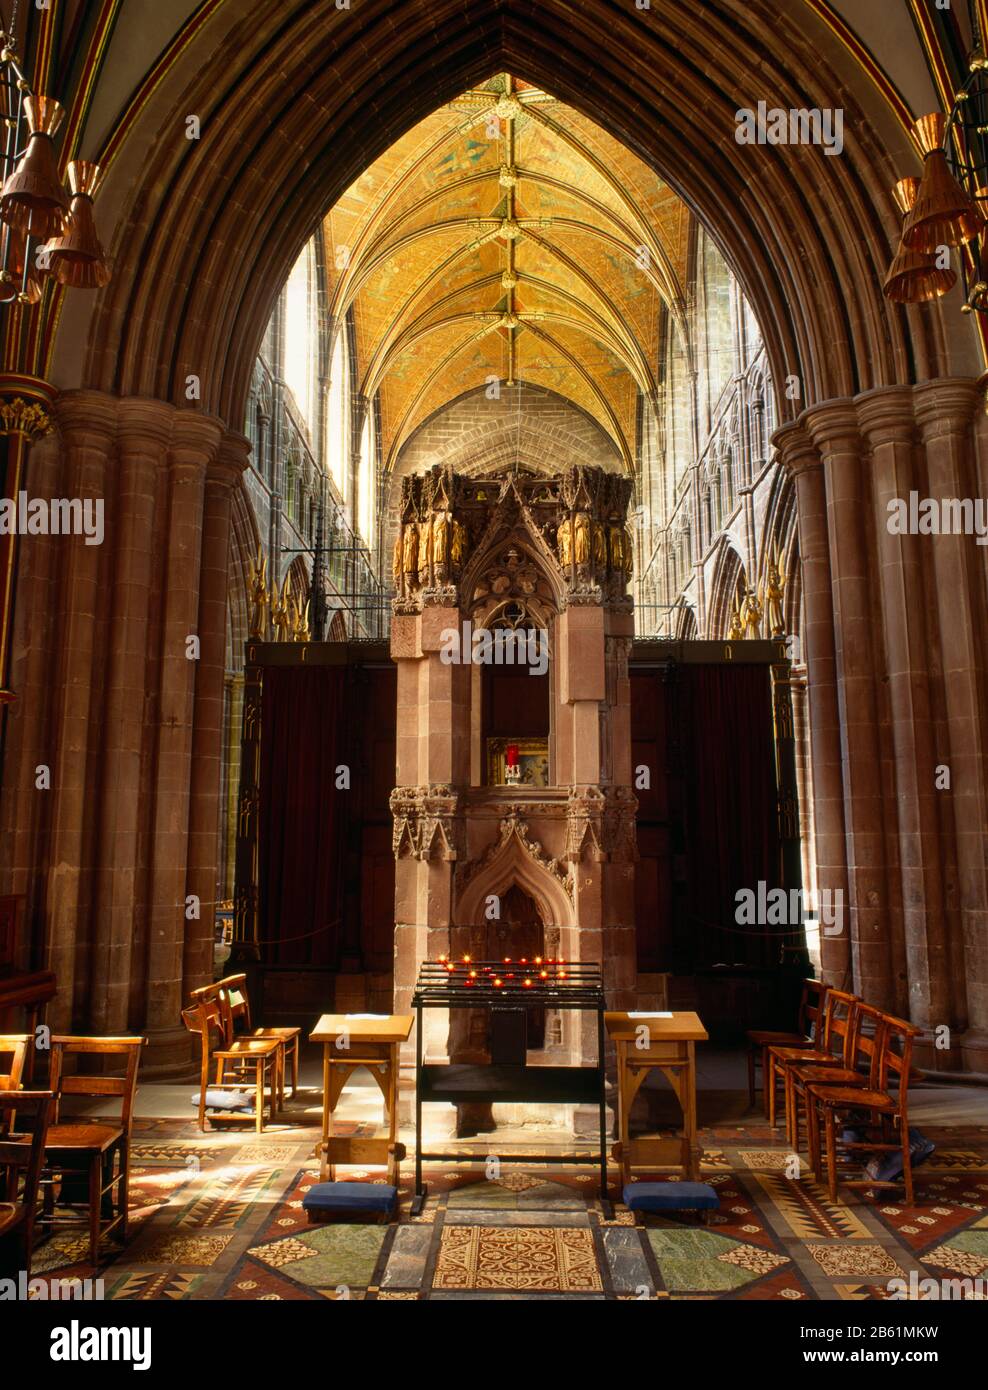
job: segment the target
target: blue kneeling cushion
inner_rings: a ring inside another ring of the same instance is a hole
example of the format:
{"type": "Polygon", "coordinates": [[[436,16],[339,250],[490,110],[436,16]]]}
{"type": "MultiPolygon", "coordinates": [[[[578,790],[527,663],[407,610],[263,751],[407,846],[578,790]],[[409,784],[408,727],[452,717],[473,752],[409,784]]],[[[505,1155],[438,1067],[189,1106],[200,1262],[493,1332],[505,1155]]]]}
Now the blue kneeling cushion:
{"type": "Polygon", "coordinates": [[[315,1184],[308,1191],[303,1200],[303,1209],[307,1211],[346,1211],[369,1210],[379,1212],[388,1212],[394,1208],[399,1191],[394,1185],[335,1181],[315,1184]]]}
{"type": "Polygon", "coordinates": [[[644,1182],[626,1184],[623,1190],[623,1201],[631,1211],[657,1212],[676,1210],[705,1210],[719,1207],[719,1199],[713,1187],[707,1184],[694,1182],[671,1181],[654,1183],[644,1182]]]}

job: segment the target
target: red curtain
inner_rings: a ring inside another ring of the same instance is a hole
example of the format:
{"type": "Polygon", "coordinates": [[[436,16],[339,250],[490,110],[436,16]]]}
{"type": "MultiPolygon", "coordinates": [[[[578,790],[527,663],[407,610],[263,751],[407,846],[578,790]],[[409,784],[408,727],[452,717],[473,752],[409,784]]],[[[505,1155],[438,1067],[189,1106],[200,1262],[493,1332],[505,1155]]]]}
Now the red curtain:
{"type": "Polygon", "coordinates": [[[336,788],[337,767],[346,761],[343,751],[345,667],[267,668],[263,677],[260,763],[259,910],[262,960],[267,963],[338,967],[343,878],[340,874],[349,791],[336,788]]]}
{"type": "Polygon", "coordinates": [[[683,716],[681,749],[688,853],[687,906],[694,969],[718,965],[774,966],[779,964],[781,946],[799,926],[738,925],[735,919],[736,895],[741,888],[756,891],[761,880],[768,891],[782,885],[769,668],[762,666],[683,665],[677,672],[679,713],[683,716]]]}

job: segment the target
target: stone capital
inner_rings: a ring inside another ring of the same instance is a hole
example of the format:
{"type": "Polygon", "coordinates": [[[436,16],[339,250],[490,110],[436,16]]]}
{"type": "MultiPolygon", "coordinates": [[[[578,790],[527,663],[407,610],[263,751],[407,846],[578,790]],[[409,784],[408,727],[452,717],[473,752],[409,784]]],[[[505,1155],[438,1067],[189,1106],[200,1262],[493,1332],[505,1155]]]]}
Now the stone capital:
{"type": "Polygon", "coordinates": [[[954,434],[966,434],[970,431],[980,396],[977,382],[970,378],[939,378],[920,384],[913,389],[914,413],[924,441],[954,434]]]}
{"type": "Polygon", "coordinates": [[[153,398],[135,397],[125,397],[120,400],[118,408],[118,448],[123,456],[145,456],[161,462],[170,441],[176,408],[168,403],[153,398]]]}
{"type": "Polygon", "coordinates": [[[174,418],[169,451],[169,456],[173,463],[192,465],[201,469],[211,461],[219,448],[223,433],[222,423],[213,417],[190,411],[178,411],[174,418]]]}
{"type": "Polygon", "coordinates": [[[854,397],[861,431],[872,450],[887,443],[906,444],[914,442],[916,437],[913,409],[912,389],[907,386],[878,387],[854,397]]]}
{"type": "Polygon", "coordinates": [[[117,429],[118,419],[118,399],[104,392],[84,389],[61,393],[56,400],[54,408],[60,431],[66,448],[93,448],[104,452],[108,451],[117,429]]]}
{"type": "Polygon", "coordinates": [[[207,472],[207,485],[234,490],[238,487],[248,466],[251,449],[250,441],[243,435],[234,431],[226,431],[219,439],[215,455],[210,460],[207,472]]]}
{"type": "Polygon", "coordinates": [[[774,432],[771,442],[778,454],[780,462],[793,479],[809,470],[822,468],[820,451],[802,425],[795,422],[791,422],[782,426],[774,432]]]}
{"type": "Polygon", "coordinates": [[[804,411],[799,421],[806,429],[824,457],[840,453],[856,453],[860,451],[862,443],[860,428],[853,400],[849,398],[841,398],[811,407],[804,411]]]}

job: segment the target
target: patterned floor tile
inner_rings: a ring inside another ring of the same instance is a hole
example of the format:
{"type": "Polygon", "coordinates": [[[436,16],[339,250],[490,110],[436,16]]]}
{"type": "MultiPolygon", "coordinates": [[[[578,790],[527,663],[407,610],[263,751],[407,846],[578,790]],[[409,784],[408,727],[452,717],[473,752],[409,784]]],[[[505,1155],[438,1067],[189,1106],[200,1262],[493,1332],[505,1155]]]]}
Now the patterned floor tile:
{"type": "Polygon", "coordinates": [[[646,1234],[666,1286],[671,1292],[716,1292],[739,1288],[760,1275],[788,1262],[788,1257],[742,1243],[708,1230],[670,1227],[648,1229],[646,1234]]]}
{"type": "Polygon", "coordinates": [[[141,1271],[127,1274],[107,1287],[107,1298],[114,1301],[144,1301],[160,1299],[185,1300],[195,1298],[197,1288],[201,1285],[203,1276],[177,1272],[157,1273],[141,1271]]]}
{"type": "Polygon", "coordinates": [[[228,1235],[169,1234],[156,1236],[137,1243],[137,1247],[128,1257],[129,1262],[141,1265],[160,1264],[177,1266],[186,1265],[209,1267],[223,1254],[232,1237],[228,1235]]]}
{"type": "Polygon", "coordinates": [[[948,1241],[925,1254],[922,1258],[924,1263],[968,1277],[980,1277],[988,1273],[988,1230],[974,1230],[963,1231],[948,1241]]]}
{"type": "Polygon", "coordinates": [[[808,1178],[792,1180],[779,1173],[764,1174],[758,1173],[756,1179],[793,1234],[802,1240],[825,1238],[841,1238],[856,1240],[873,1238],[873,1232],[866,1227],[852,1207],[830,1202],[826,1189],[808,1178]]]}
{"type": "Polygon", "coordinates": [[[294,1280],[313,1288],[365,1288],[370,1284],[385,1237],[385,1228],[380,1225],[350,1224],[333,1224],[311,1228],[304,1234],[290,1236],[250,1248],[248,1254],[257,1260],[288,1275],[294,1280]]]}
{"type": "Polygon", "coordinates": [[[820,1245],[811,1243],[805,1248],[827,1276],[836,1279],[845,1276],[900,1276],[904,1273],[887,1249],[877,1244],[820,1245]]]}
{"type": "Polygon", "coordinates": [[[550,1210],[585,1210],[587,1197],[561,1184],[542,1179],[528,1178],[527,1182],[519,1185],[519,1179],[529,1177],[524,1174],[514,1174],[492,1180],[476,1182],[456,1189],[448,1198],[447,1206],[452,1209],[465,1208],[480,1210],[509,1209],[550,1210]]]}
{"type": "Polygon", "coordinates": [[[590,1231],[555,1227],[506,1228],[475,1226],[443,1228],[433,1287],[438,1289],[493,1290],[499,1289],[572,1292],[599,1290],[602,1286],[590,1231]]]}

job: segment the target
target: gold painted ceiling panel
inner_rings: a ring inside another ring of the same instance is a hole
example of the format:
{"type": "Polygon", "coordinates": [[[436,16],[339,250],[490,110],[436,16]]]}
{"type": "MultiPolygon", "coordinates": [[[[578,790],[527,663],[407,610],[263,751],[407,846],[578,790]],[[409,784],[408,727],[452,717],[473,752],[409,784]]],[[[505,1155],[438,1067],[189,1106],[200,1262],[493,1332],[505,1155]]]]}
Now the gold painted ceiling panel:
{"type": "Polygon", "coordinates": [[[323,232],[332,316],[352,315],[360,385],[365,394],[379,393],[384,457],[390,464],[409,435],[436,410],[493,377],[505,382],[523,379],[558,392],[588,412],[609,432],[627,460],[633,455],[638,393],[654,389],[663,303],[680,312],[692,216],[672,190],[638,158],[587,118],[536,87],[502,74],[463,94],[408,131],[355,181],[325,217],[323,232]]]}

